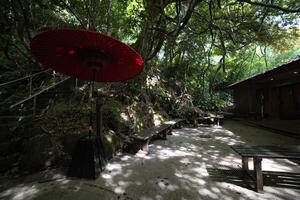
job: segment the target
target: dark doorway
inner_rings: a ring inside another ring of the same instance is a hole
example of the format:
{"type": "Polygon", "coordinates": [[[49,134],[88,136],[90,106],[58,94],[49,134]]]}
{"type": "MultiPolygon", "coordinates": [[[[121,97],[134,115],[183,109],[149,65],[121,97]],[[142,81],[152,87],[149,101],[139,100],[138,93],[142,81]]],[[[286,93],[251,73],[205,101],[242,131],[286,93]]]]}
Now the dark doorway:
{"type": "Polygon", "coordinates": [[[280,118],[283,119],[300,119],[300,85],[299,83],[297,84],[289,85],[280,87],[280,105],[279,103],[280,111],[280,118]]]}

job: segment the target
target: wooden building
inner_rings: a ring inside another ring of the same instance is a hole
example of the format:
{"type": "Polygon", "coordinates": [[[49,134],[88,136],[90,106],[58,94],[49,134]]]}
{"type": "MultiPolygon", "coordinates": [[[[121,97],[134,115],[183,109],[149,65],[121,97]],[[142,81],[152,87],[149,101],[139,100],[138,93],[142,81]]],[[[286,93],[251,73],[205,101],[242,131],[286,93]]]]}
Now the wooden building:
{"type": "Polygon", "coordinates": [[[266,72],[243,80],[227,86],[227,89],[233,89],[234,110],[236,113],[249,116],[253,116],[265,118],[285,120],[291,120],[300,119],[300,59],[297,59],[290,62],[286,63],[266,72]]]}

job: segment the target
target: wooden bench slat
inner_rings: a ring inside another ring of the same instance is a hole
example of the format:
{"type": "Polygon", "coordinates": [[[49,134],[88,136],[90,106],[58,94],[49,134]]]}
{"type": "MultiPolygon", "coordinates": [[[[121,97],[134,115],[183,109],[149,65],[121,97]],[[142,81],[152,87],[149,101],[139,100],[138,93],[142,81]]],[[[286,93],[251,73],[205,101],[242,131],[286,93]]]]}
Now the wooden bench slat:
{"type": "Polygon", "coordinates": [[[285,147],[269,146],[248,146],[236,145],[232,145],[231,148],[240,155],[246,157],[254,157],[273,158],[287,158],[300,159],[300,146],[289,146],[285,147]]]}
{"type": "Polygon", "coordinates": [[[280,154],[276,155],[271,155],[261,154],[257,154],[254,156],[252,155],[254,154],[245,154],[242,156],[247,157],[255,157],[268,158],[274,158],[274,159],[278,158],[279,160],[279,158],[284,159],[300,159],[299,156],[300,155],[278,155],[280,154]]]}
{"type": "Polygon", "coordinates": [[[166,124],[164,124],[157,126],[147,129],[143,131],[138,134],[135,134],[129,137],[135,140],[143,141],[148,143],[149,141],[150,140],[155,137],[161,137],[162,139],[166,139],[166,135],[168,131],[171,131],[172,127],[172,125],[166,124]]]}
{"type": "Polygon", "coordinates": [[[288,146],[284,147],[270,146],[248,146],[236,145],[232,145],[231,148],[240,155],[246,157],[255,157],[274,158],[287,158],[300,159],[300,146],[288,146]]]}
{"type": "Polygon", "coordinates": [[[145,130],[137,134],[132,135],[131,137],[139,139],[150,139],[148,138],[152,137],[157,134],[167,129],[171,128],[171,125],[169,124],[161,124],[163,125],[156,126],[145,130]]]}
{"type": "Polygon", "coordinates": [[[234,148],[239,149],[254,149],[269,150],[273,150],[271,151],[276,150],[274,151],[278,150],[280,151],[282,150],[286,150],[299,151],[300,153],[300,146],[298,145],[282,146],[265,145],[248,146],[244,145],[232,145],[234,148]]]}
{"type": "Polygon", "coordinates": [[[172,125],[173,128],[181,128],[182,127],[182,123],[186,123],[186,119],[178,118],[174,118],[176,119],[173,119],[164,123],[165,124],[172,125]]]}

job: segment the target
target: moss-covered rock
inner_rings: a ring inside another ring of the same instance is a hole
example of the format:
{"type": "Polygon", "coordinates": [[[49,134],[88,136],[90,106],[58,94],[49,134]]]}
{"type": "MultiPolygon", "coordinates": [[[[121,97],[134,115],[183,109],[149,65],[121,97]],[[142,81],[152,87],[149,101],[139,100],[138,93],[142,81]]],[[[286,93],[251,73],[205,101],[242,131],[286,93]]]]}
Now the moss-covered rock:
{"type": "Polygon", "coordinates": [[[108,159],[112,158],[120,148],[121,148],[123,139],[113,131],[111,129],[109,132],[104,135],[104,139],[103,144],[104,142],[104,147],[105,153],[108,159]]]}
{"type": "Polygon", "coordinates": [[[23,171],[33,172],[39,170],[44,169],[48,166],[51,165],[51,159],[53,156],[53,151],[50,138],[47,134],[42,134],[44,135],[38,135],[29,139],[23,141],[22,147],[22,151],[21,156],[19,162],[19,168],[23,171]]]}

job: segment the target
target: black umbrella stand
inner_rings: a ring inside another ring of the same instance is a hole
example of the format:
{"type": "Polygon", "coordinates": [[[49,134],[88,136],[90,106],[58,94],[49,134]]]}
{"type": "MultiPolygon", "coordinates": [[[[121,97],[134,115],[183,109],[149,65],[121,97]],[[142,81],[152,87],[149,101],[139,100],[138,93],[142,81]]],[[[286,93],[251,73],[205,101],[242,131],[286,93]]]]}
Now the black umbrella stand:
{"type": "MultiPolygon", "coordinates": [[[[82,178],[91,179],[95,179],[99,176],[101,171],[103,171],[107,162],[104,146],[103,139],[104,139],[103,134],[103,127],[102,108],[104,104],[104,99],[100,97],[96,96],[96,130],[96,134],[92,134],[93,130],[92,129],[92,111],[90,117],[90,121],[89,134],[80,139],[77,143],[74,149],[72,156],[72,161],[69,170],[68,176],[82,178]]],[[[92,84],[92,97],[94,97],[95,95],[93,83],[92,84]]]]}

